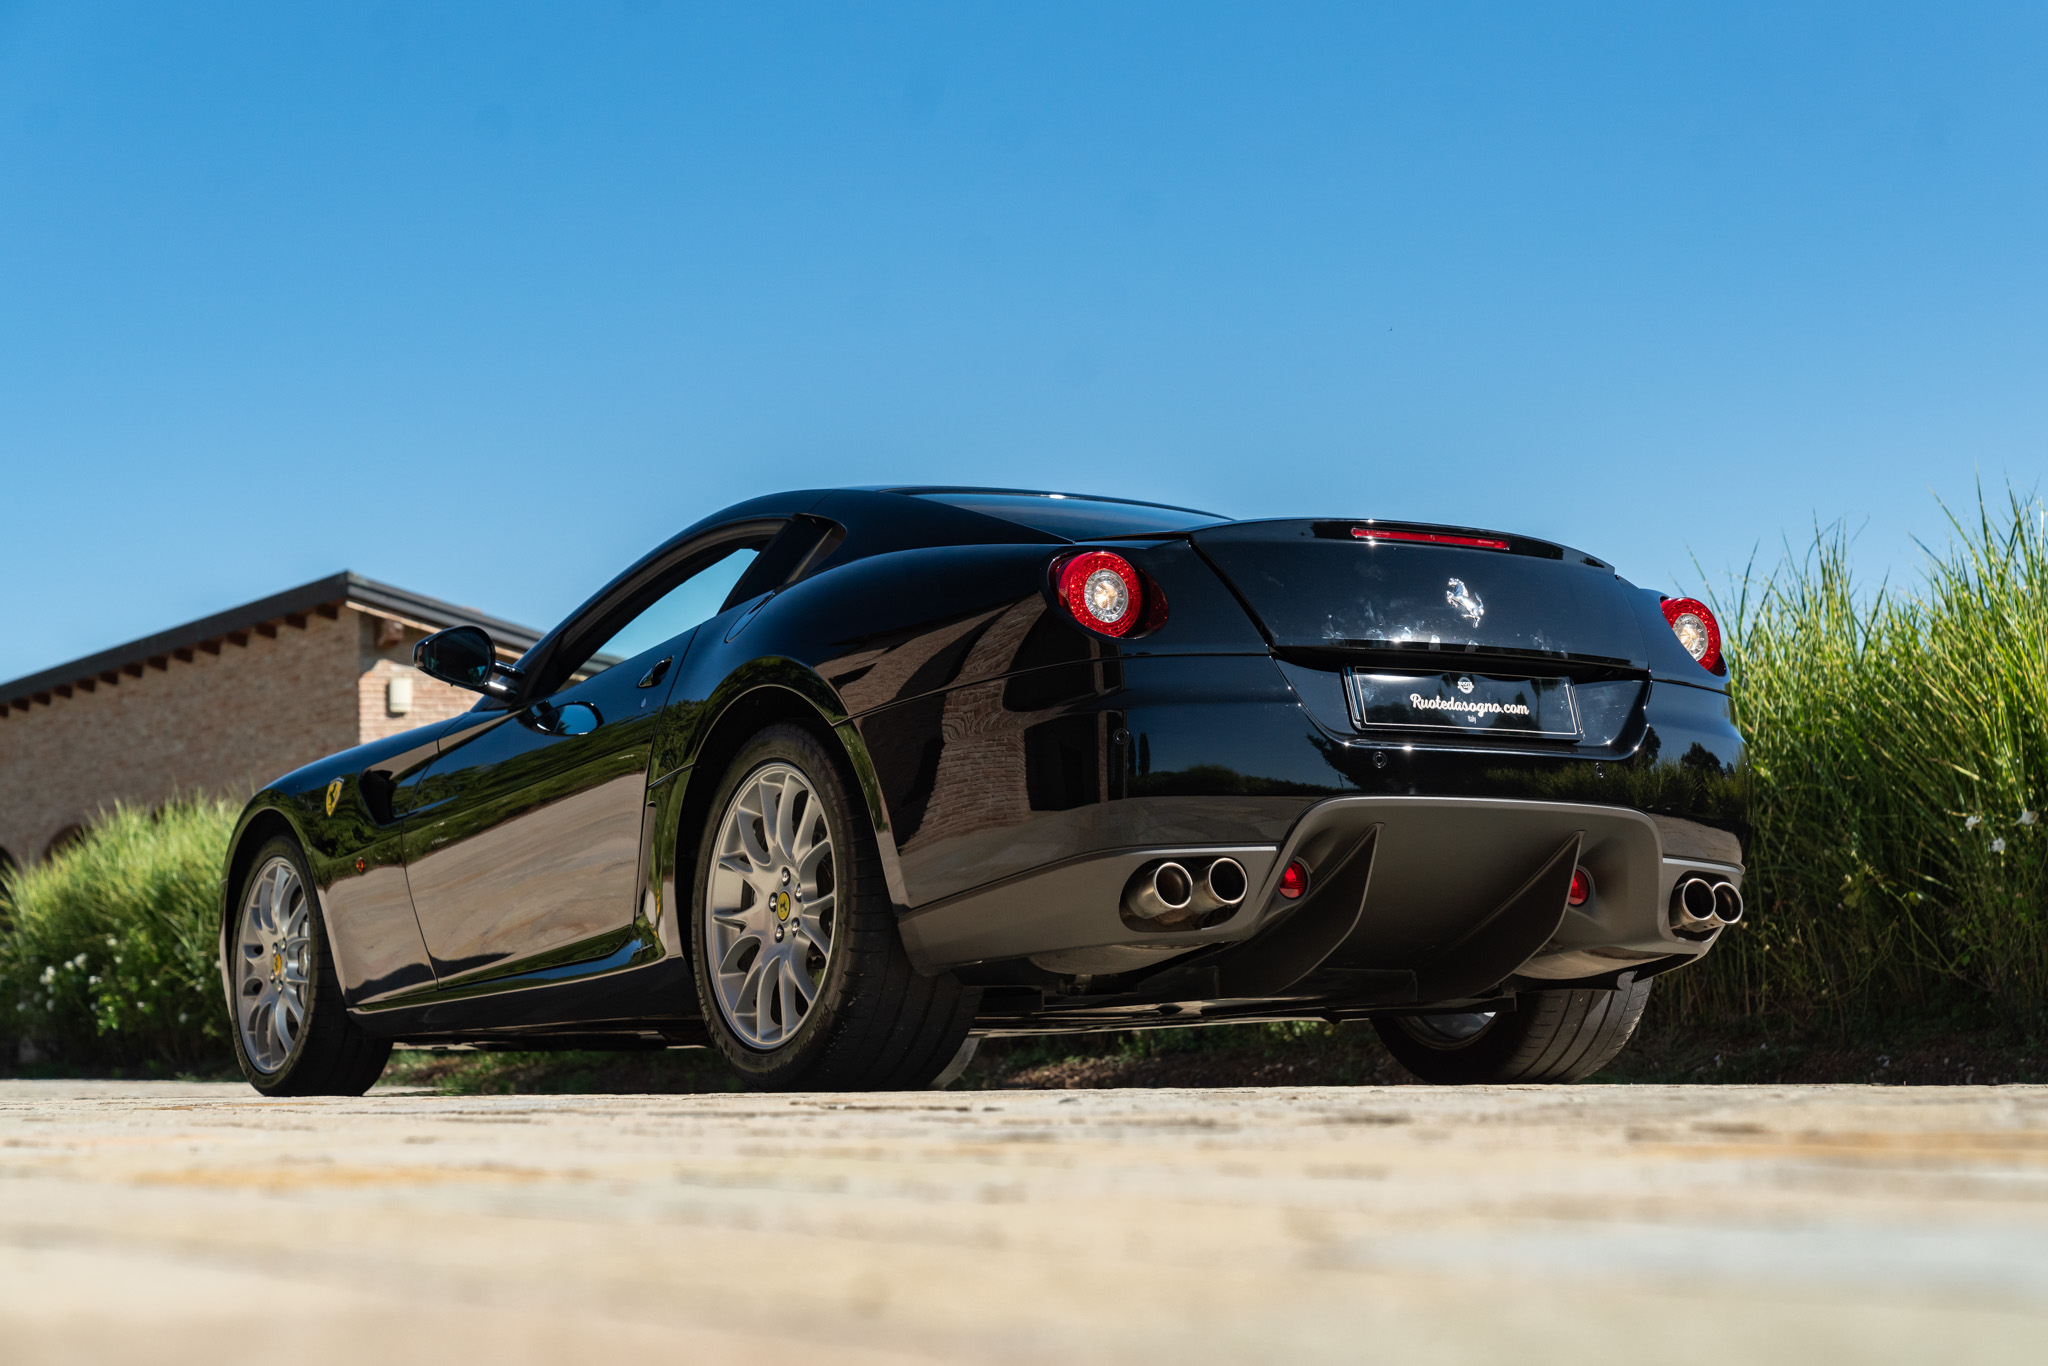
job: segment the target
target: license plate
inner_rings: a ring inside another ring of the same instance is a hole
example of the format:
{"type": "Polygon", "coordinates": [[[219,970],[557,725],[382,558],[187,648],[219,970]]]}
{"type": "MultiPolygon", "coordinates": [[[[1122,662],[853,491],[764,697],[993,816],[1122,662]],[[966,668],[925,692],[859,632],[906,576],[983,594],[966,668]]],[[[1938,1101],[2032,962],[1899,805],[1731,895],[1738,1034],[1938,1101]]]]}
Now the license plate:
{"type": "Polygon", "coordinates": [[[1582,733],[1569,678],[1507,678],[1475,673],[1416,675],[1375,673],[1353,668],[1348,671],[1348,690],[1354,722],[1361,730],[1390,729],[1475,732],[1493,735],[1576,739],[1582,733]]]}

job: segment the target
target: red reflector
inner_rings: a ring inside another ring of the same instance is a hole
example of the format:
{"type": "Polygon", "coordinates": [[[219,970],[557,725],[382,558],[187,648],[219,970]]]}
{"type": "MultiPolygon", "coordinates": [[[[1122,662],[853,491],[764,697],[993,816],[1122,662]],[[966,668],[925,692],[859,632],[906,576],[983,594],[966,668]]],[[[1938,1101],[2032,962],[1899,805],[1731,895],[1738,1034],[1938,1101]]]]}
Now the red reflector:
{"type": "Polygon", "coordinates": [[[1282,897],[1290,900],[1300,898],[1307,890],[1309,878],[1307,866],[1300,860],[1296,859],[1289,862],[1283,870],[1279,883],[1279,892],[1282,897]]]}
{"type": "Polygon", "coordinates": [[[1581,867],[1574,870],[1568,895],[1568,903],[1575,907],[1584,905],[1590,898],[1593,888],[1591,880],[1586,871],[1581,867]]]}
{"type": "Polygon", "coordinates": [[[1447,545],[1505,551],[1509,549],[1508,543],[1497,539],[1449,534],[1402,531],[1359,526],[1352,529],[1354,539],[1373,541],[1379,540],[1447,545]]]}

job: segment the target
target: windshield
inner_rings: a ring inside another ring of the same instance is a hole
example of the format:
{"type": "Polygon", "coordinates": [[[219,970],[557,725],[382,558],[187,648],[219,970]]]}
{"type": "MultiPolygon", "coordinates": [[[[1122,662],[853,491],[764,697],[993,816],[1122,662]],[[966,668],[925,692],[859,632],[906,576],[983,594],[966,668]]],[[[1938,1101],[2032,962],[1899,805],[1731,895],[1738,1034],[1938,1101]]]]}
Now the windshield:
{"type": "Polygon", "coordinates": [[[1083,540],[1177,532],[1230,520],[1214,514],[1160,505],[1071,495],[947,489],[943,490],[906,490],[918,496],[994,517],[1070,539],[1083,540]]]}

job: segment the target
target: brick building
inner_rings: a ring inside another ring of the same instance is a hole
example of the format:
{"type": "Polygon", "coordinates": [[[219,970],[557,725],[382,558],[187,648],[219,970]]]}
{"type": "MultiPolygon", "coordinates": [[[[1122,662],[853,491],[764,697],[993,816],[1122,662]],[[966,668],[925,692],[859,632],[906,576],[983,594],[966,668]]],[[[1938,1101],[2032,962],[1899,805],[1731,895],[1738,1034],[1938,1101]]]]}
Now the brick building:
{"type": "Polygon", "coordinates": [[[115,801],[152,806],[181,791],[244,797],[269,780],[326,754],[459,713],[474,704],[475,696],[424,677],[411,665],[412,645],[426,633],[459,624],[482,625],[511,659],[538,639],[533,630],[346,572],[0,685],[0,861],[25,865],[61,847],[115,801]]]}

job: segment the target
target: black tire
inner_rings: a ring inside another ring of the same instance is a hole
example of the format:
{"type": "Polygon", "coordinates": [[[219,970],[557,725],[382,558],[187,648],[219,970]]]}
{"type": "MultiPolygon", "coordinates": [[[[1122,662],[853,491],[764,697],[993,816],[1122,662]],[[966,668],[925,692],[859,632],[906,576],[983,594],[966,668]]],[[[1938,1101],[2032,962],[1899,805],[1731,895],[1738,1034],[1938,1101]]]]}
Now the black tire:
{"type": "Polygon", "coordinates": [[[757,734],[731,762],[710,803],[693,862],[689,946],[699,999],[711,1041],[749,1087],[766,1090],[858,1090],[917,1089],[927,1086],[956,1059],[969,1032],[980,995],[949,974],[928,977],[914,970],[902,945],[867,811],[851,798],[855,789],[837,749],[802,727],[780,723],[757,734]],[[833,845],[829,862],[833,903],[829,948],[813,979],[814,999],[786,1037],[770,1048],[751,1043],[728,1016],[714,985],[707,927],[720,832],[727,813],[748,781],[779,765],[794,769],[822,802],[833,845]]]}
{"type": "Polygon", "coordinates": [[[392,1044],[364,1033],[347,1011],[329,947],[317,890],[297,841],[280,835],[263,844],[251,861],[230,909],[234,919],[228,927],[230,1035],[240,1069],[253,1088],[268,1097],[360,1096],[376,1082],[388,1061],[392,1044]],[[307,921],[305,980],[307,995],[304,1021],[281,1065],[267,1069],[252,1058],[238,994],[237,952],[258,880],[281,858],[293,867],[305,900],[307,921]]]}
{"type": "Polygon", "coordinates": [[[1497,1013],[1482,1025],[1475,1016],[1407,1016],[1374,1018],[1374,1025],[1382,1041],[1399,1062],[1423,1082],[1440,1084],[1577,1082],[1594,1074],[1620,1054],[1640,1019],[1653,983],[1647,978],[1620,990],[1557,990],[1520,993],[1514,1011],[1497,1013]]]}

